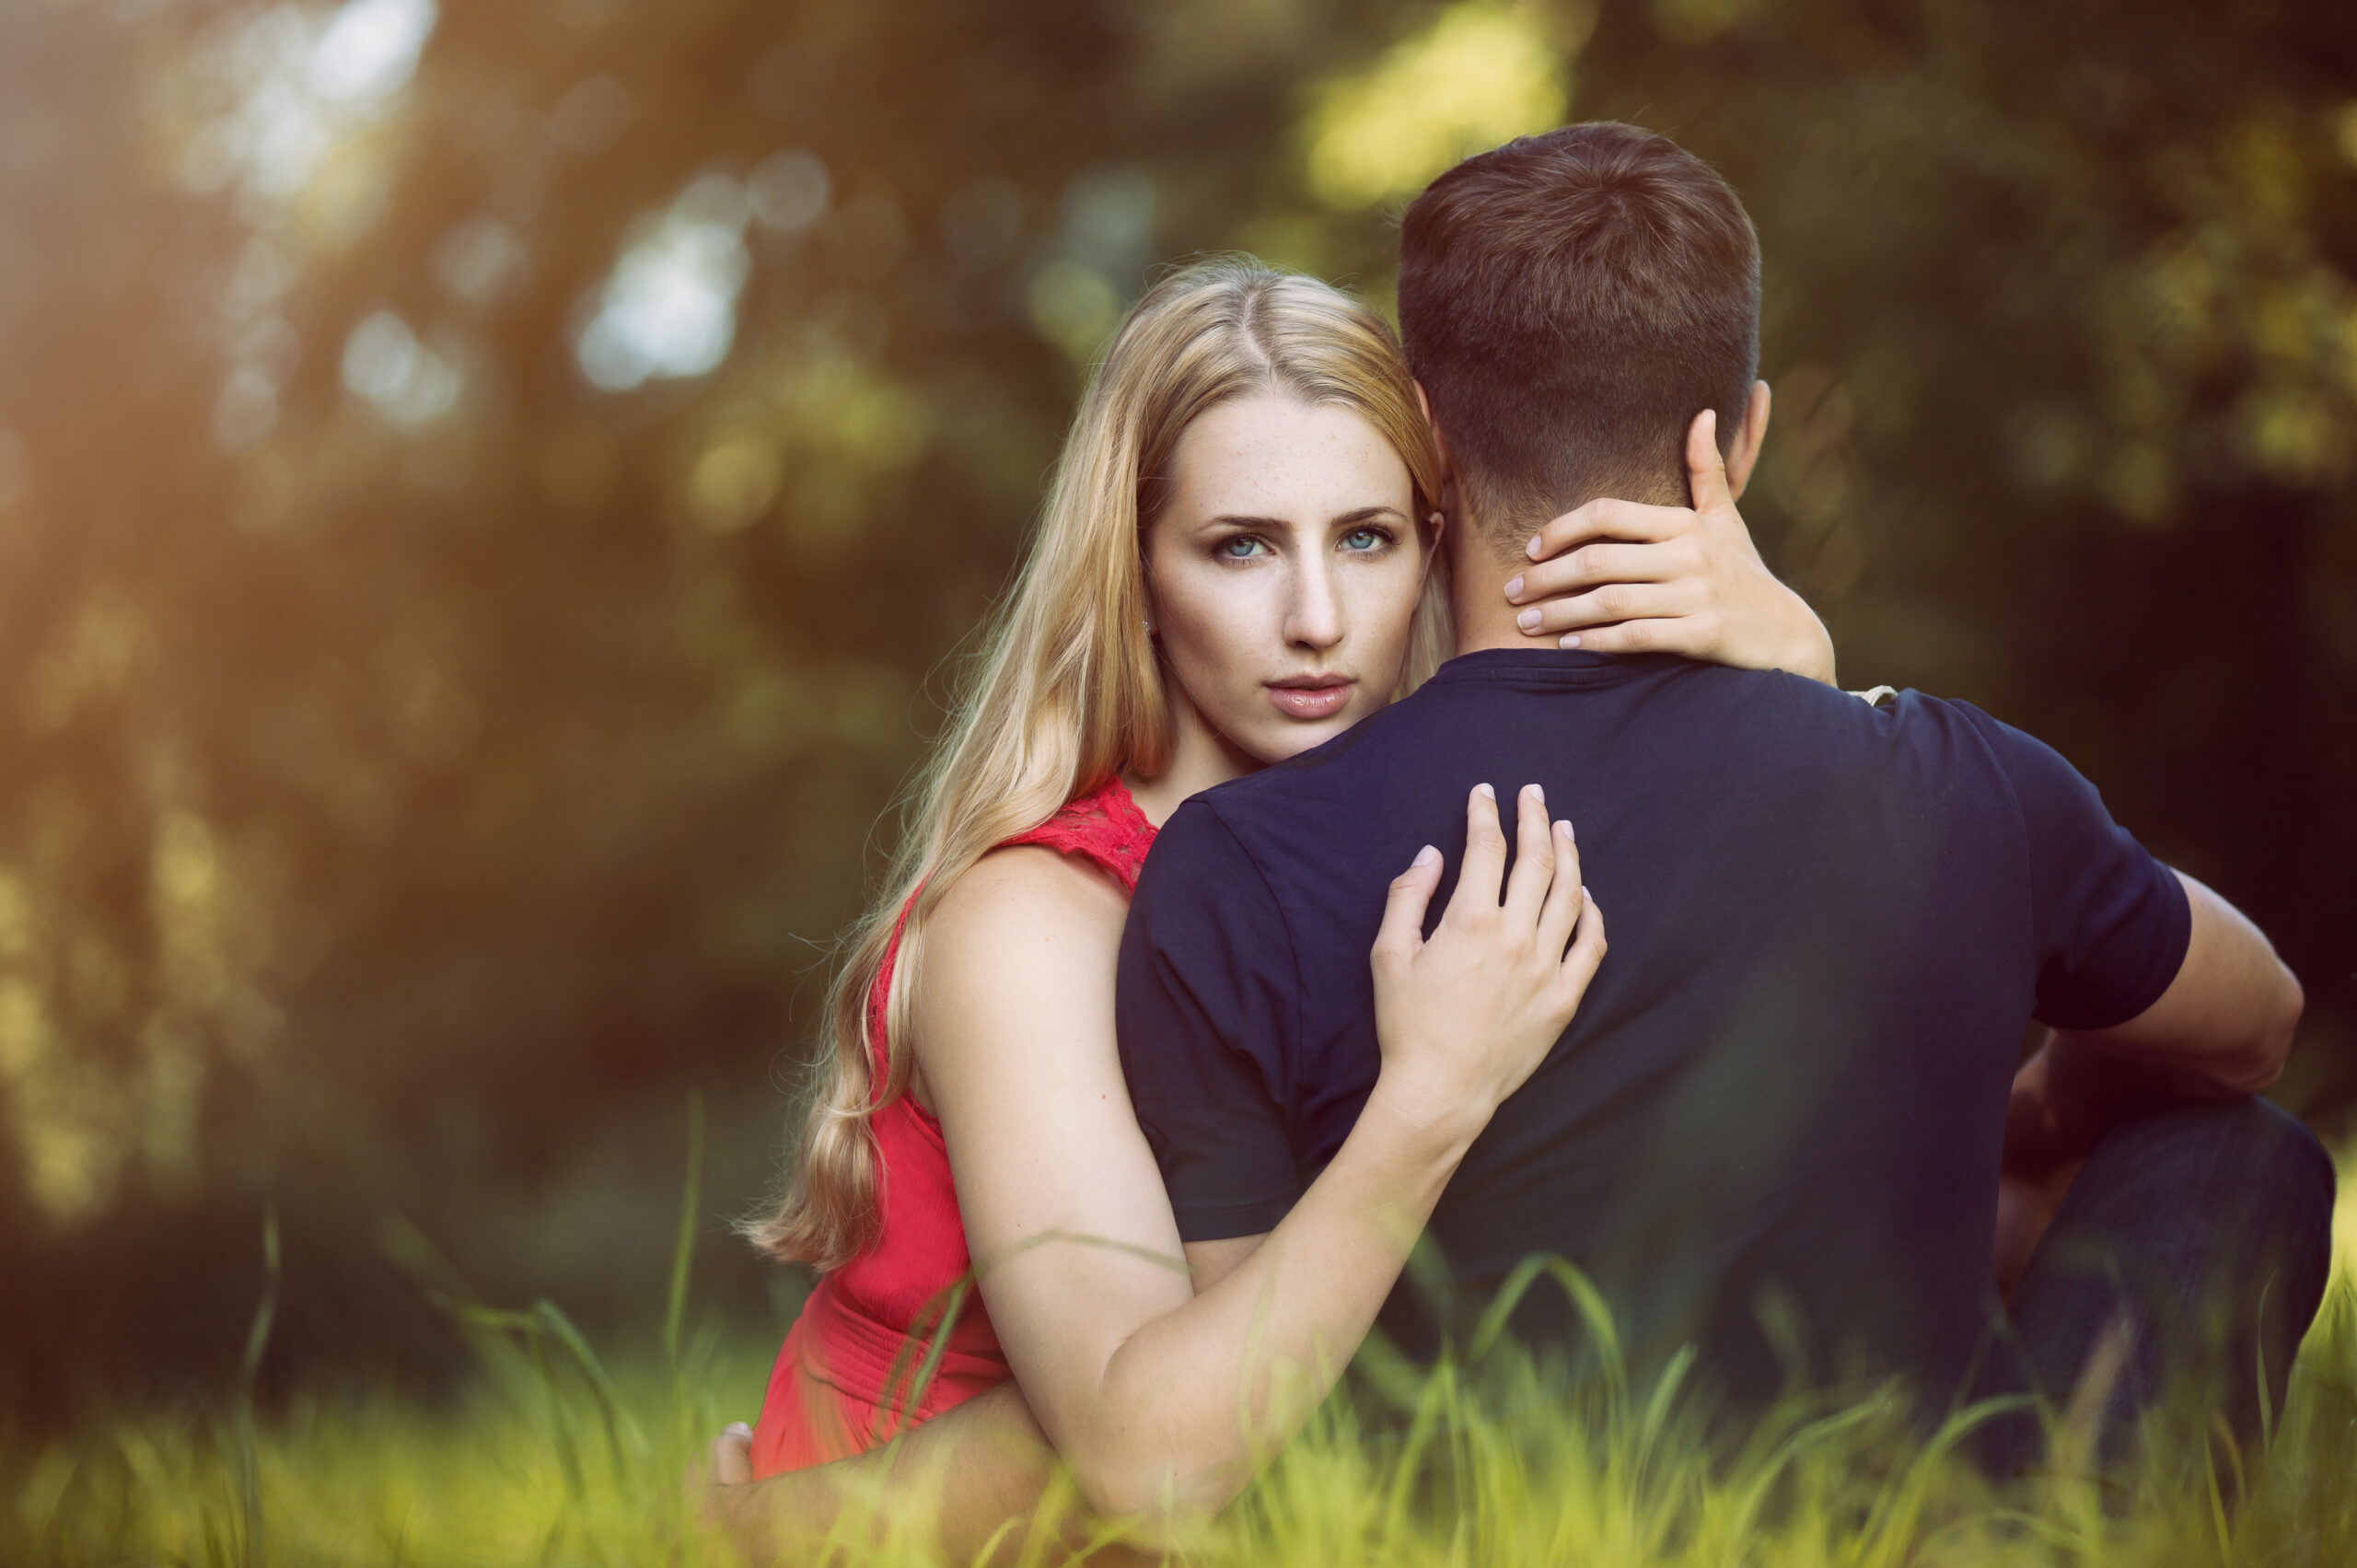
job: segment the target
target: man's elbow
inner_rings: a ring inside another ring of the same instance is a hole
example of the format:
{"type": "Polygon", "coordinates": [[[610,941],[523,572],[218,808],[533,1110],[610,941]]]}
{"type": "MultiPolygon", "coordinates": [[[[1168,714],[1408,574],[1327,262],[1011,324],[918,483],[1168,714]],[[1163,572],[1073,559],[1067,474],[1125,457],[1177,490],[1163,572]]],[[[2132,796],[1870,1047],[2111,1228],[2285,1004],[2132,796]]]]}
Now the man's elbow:
{"type": "Polygon", "coordinates": [[[2287,1063],[2305,1006],[2305,993],[2296,977],[2279,961],[2277,985],[2254,1056],[2255,1078],[2248,1090],[2254,1094],[2270,1086],[2280,1077],[2287,1063]]]}
{"type": "Polygon", "coordinates": [[[2305,994],[2296,978],[2278,961],[2264,995],[2253,1004],[2248,1032],[2240,1048],[2213,1066],[2213,1076],[2220,1091],[2230,1097],[2263,1092],[2280,1078],[2287,1063],[2305,1005],[2305,994]]]}

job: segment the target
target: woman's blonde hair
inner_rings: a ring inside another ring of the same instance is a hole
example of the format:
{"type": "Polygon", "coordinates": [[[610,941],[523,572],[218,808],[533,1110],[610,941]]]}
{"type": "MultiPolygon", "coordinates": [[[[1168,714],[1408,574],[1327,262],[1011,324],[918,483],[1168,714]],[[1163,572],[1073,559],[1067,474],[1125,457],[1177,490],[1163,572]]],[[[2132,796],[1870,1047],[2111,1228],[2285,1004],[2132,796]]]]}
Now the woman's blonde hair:
{"type": "MultiPolygon", "coordinates": [[[[848,934],[827,999],[826,1041],[788,1186],[772,1212],[742,1228],[769,1255],[829,1270],[848,1261],[878,1233],[879,1180],[871,1117],[905,1088],[910,1070],[907,1019],[927,915],[959,876],[990,850],[1117,775],[1156,776],[1169,762],[1175,729],[1146,620],[1143,539],[1182,432],[1209,408],[1263,389],[1355,409],[1398,450],[1410,470],[1420,521],[1438,504],[1440,464],[1396,338],[1374,312],[1332,286],[1240,257],[1197,263],[1158,281],[1131,310],[1091,380],[1067,438],[1028,558],[1013,590],[994,611],[959,703],[930,761],[906,793],[907,825],[879,894],[848,934]],[[885,1076],[878,1086],[869,1047],[868,1000],[898,925],[902,931],[884,1010],[885,1076]]],[[[1450,651],[1446,587],[1435,556],[1417,608],[1400,691],[1421,682],[1450,651]]]]}

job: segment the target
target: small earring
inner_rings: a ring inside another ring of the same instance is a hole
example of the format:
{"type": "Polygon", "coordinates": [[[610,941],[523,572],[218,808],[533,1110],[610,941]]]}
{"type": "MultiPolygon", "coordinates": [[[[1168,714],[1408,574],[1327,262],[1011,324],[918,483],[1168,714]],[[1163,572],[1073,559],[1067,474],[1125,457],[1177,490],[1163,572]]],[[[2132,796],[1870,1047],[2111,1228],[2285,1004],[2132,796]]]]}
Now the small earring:
{"type": "Polygon", "coordinates": [[[1154,636],[1154,626],[1150,618],[1144,618],[1142,622],[1145,634],[1149,637],[1154,636]]]}

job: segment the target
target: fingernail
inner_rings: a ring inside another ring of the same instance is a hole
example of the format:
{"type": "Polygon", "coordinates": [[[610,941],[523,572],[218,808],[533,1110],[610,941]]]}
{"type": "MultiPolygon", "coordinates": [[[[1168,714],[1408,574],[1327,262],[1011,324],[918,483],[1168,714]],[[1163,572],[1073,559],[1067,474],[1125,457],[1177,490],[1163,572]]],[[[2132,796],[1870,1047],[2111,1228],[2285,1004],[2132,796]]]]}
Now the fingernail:
{"type": "Polygon", "coordinates": [[[731,1435],[749,1437],[752,1430],[749,1424],[741,1422],[728,1423],[725,1430],[726,1434],[731,1435]]]}
{"type": "Polygon", "coordinates": [[[1543,786],[1536,782],[1526,786],[1527,791],[1533,800],[1543,807],[1545,800],[1543,786]]]}
{"type": "Polygon", "coordinates": [[[1417,867],[1426,866],[1435,862],[1439,857],[1439,853],[1434,846],[1428,844],[1419,850],[1411,864],[1417,867]]]}
{"type": "Polygon", "coordinates": [[[1517,623],[1524,632],[1529,633],[1538,631],[1540,616],[1539,611],[1534,608],[1520,612],[1517,617],[1517,623]]]}
{"type": "Polygon", "coordinates": [[[1524,578],[1520,575],[1516,575],[1504,586],[1504,594],[1510,599],[1515,598],[1521,593],[1524,584],[1524,578]]]}
{"type": "Polygon", "coordinates": [[[1534,536],[1526,545],[1526,553],[1534,560],[1540,559],[1542,551],[1542,539],[1538,536],[1534,536]]]}
{"type": "Polygon", "coordinates": [[[1495,797],[1493,787],[1489,783],[1481,783],[1475,786],[1476,792],[1485,797],[1494,801],[1495,797]]]}
{"type": "Polygon", "coordinates": [[[1581,646],[1581,637],[1575,633],[1563,635],[1559,641],[1559,646],[1565,649],[1576,648],[1581,646]]]}
{"type": "Polygon", "coordinates": [[[1555,831],[1567,842],[1573,842],[1573,838],[1571,823],[1566,819],[1557,819],[1553,825],[1555,831]]]}

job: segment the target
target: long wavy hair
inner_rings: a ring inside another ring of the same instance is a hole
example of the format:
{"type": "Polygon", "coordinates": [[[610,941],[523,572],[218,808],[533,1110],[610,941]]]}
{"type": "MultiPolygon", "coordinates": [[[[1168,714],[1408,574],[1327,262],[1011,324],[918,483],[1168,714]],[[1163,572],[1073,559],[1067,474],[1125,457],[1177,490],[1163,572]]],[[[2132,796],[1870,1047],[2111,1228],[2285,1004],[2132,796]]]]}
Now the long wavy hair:
{"type": "MultiPolygon", "coordinates": [[[[772,1209],[740,1229],[771,1257],[831,1270],[853,1258],[879,1231],[879,1168],[871,1119],[906,1087],[911,1062],[908,1017],[929,913],[958,877],[990,850],[1118,774],[1154,778],[1168,765],[1175,738],[1169,702],[1149,633],[1143,540],[1180,436],[1193,420],[1219,403],[1262,390],[1354,409],[1393,445],[1408,466],[1421,520],[1439,504],[1441,467],[1402,355],[1390,329],[1366,307],[1329,285],[1240,257],[1187,266],[1154,285],[1130,312],[1092,377],[1064,446],[1028,559],[1012,590],[994,610],[944,735],[901,799],[905,830],[877,897],[844,937],[828,996],[825,1034],[787,1181],[772,1209]],[[897,927],[900,941],[880,1016],[882,1047],[871,1049],[870,999],[897,927]]],[[[1399,689],[1412,690],[1449,655],[1452,634],[1437,542],[1419,527],[1429,563],[1399,689]]]]}

